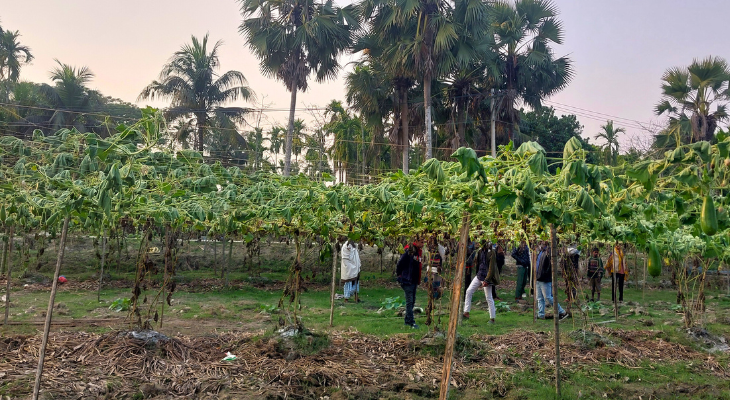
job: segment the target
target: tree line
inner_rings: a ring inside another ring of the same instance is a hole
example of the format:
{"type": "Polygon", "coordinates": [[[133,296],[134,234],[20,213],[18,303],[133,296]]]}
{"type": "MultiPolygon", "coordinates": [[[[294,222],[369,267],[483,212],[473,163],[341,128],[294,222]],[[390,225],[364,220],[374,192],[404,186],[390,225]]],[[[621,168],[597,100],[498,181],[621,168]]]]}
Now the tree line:
{"type": "MultiPolygon", "coordinates": [[[[164,99],[171,103],[165,110],[169,145],[195,149],[232,163],[289,174],[302,172],[314,178],[335,173],[341,181],[371,177],[396,168],[405,172],[432,157],[446,159],[457,147],[470,146],[483,156],[500,145],[536,140],[549,152],[559,152],[570,137],[577,137],[596,161],[616,166],[623,159],[643,156],[634,148],[627,155],[619,156],[619,137],[626,129],[610,119],[599,131],[587,133],[606,144],[596,147],[582,137],[582,128],[574,115],[558,117],[543,101],[568,86],[574,74],[571,58],[555,56],[554,46],[562,43],[564,34],[556,4],[548,0],[485,1],[481,0],[363,0],[341,8],[331,1],[271,0],[240,0],[242,22],[238,30],[259,61],[263,74],[281,81],[292,95],[287,125],[264,128],[259,124],[263,110],[229,105],[239,99],[254,105],[257,96],[240,71],[218,72],[220,41],[211,45],[207,35],[182,46],[164,65],[159,77],[142,90],[137,100],[164,99]],[[341,57],[348,53],[360,56],[345,77],[347,106],[335,100],[322,109],[312,128],[296,115],[297,93],[307,90],[312,79],[320,83],[336,78],[342,68],[341,57]]],[[[5,133],[29,135],[34,129],[53,131],[63,127],[109,134],[117,124],[138,119],[142,112],[134,105],[87,88],[94,74],[87,68],[60,63],[51,73],[51,85],[20,81],[20,68],[34,59],[30,48],[20,42],[20,33],[0,28],[0,101],[0,127],[5,133]]],[[[687,67],[669,68],[662,77],[662,96],[654,111],[668,122],[650,137],[655,150],[666,150],[701,140],[712,141],[728,117],[726,105],[730,97],[730,69],[724,59],[712,56],[695,60],[687,67]]]]}

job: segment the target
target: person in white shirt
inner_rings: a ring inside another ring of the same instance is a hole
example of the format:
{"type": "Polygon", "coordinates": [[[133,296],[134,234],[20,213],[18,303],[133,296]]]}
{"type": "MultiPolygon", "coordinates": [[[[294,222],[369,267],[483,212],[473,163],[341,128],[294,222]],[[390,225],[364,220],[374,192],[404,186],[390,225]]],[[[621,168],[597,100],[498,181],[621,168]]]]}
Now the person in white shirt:
{"type": "Polygon", "coordinates": [[[344,294],[344,300],[347,302],[354,294],[354,301],[359,303],[359,291],[360,287],[359,283],[359,279],[361,267],[361,263],[359,255],[358,244],[348,240],[344,244],[341,251],[341,280],[343,284],[344,294]]]}

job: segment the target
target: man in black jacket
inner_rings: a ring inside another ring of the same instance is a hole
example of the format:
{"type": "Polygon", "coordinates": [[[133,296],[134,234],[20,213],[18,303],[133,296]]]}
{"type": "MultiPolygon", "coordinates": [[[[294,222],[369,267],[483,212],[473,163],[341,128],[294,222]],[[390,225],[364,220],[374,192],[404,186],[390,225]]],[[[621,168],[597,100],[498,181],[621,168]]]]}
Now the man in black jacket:
{"type": "MultiPolygon", "coordinates": [[[[553,304],[552,281],[552,270],[549,246],[544,246],[538,254],[536,262],[536,292],[538,304],[538,319],[545,319],[545,305],[552,306],[553,304]]],[[[559,317],[561,320],[567,317],[567,313],[558,303],[559,317]]]]}
{"type": "Polygon", "coordinates": [[[398,277],[398,281],[403,289],[406,302],[405,325],[415,329],[419,328],[414,319],[413,311],[417,287],[421,280],[422,260],[422,247],[423,243],[421,239],[416,238],[411,245],[405,246],[405,251],[397,264],[396,272],[398,277]]]}
{"type": "Polygon", "coordinates": [[[496,250],[483,241],[481,249],[478,251],[477,260],[477,273],[467,290],[465,297],[463,318],[470,318],[470,313],[473,294],[481,287],[484,291],[489,309],[490,319],[488,323],[493,324],[495,323],[496,310],[492,293],[492,290],[497,282],[490,281],[490,270],[497,278],[499,275],[498,268],[496,264],[496,250]]]}

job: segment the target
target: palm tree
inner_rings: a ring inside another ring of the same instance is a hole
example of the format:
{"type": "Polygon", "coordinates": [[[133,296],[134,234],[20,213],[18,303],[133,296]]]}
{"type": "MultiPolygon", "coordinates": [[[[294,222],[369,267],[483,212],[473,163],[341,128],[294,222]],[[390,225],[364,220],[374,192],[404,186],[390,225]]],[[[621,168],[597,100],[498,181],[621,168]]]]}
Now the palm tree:
{"type": "Polygon", "coordinates": [[[220,65],[218,51],[223,42],[217,41],[212,49],[208,51],[208,35],[206,34],[201,41],[192,35],[192,44],[186,44],[172,56],[161,72],[158,80],[154,81],[140,92],[139,99],[149,99],[162,98],[171,100],[171,106],[166,111],[166,117],[170,122],[191,115],[195,116],[197,131],[197,150],[203,152],[205,143],[205,133],[216,127],[223,127],[236,130],[236,123],[242,123],[249,109],[240,107],[222,107],[223,104],[241,99],[246,100],[252,99],[254,95],[242,73],[234,70],[218,75],[216,71],[220,65]]]}
{"type": "Polygon", "coordinates": [[[277,126],[273,126],[269,132],[269,141],[270,145],[268,149],[274,156],[274,160],[275,172],[278,165],[278,155],[281,150],[283,142],[283,135],[286,131],[283,127],[277,126]]]}
{"type": "Polygon", "coordinates": [[[409,128],[414,117],[410,111],[409,92],[415,85],[416,72],[395,61],[385,54],[386,50],[394,46],[400,36],[401,28],[393,24],[389,24],[381,21],[398,12],[392,9],[397,5],[391,1],[380,3],[376,0],[364,0],[359,6],[368,24],[366,33],[357,39],[353,52],[361,51],[363,56],[347,79],[348,103],[353,104],[353,109],[362,113],[368,123],[375,126],[375,138],[382,139],[385,131],[380,128],[390,113],[394,121],[389,135],[390,141],[401,151],[401,166],[404,173],[409,174],[410,141],[412,132],[409,128]],[[374,122],[380,118],[380,123],[374,122]]]}
{"type": "Polygon", "coordinates": [[[713,139],[718,123],[728,119],[728,115],[725,102],[730,101],[730,69],[725,59],[711,56],[702,60],[694,60],[688,68],[672,68],[666,71],[662,78],[662,94],[663,100],[656,106],[655,111],[657,115],[667,114],[670,118],[668,132],[673,131],[677,137],[688,136],[691,132],[691,140],[696,141],[705,140],[709,141],[713,139]],[[715,106],[713,111],[713,102],[715,106]]]}
{"type": "Polygon", "coordinates": [[[284,175],[288,176],[290,172],[293,134],[295,121],[296,96],[298,90],[306,91],[308,87],[308,78],[314,72],[316,82],[322,82],[335,77],[340,68],[338,58],[352,43],[353,33],[359,28],[359,18],[354,6],[350,5],[342,8],[335,6],[332,0],[321,2],[313,0],[241,0],[242,5],[241,10],[244,20],[240,26],[239,31],[246,39],[250,48],[260,60],[260,67],[264,74],[282,81],[291,95],[289,119],[285,149],[285,162],[284,175]]]}
{"type": "Polygon", "coordinates": [[[3,30],[0,27],[0,81],[7,80],[14,82],[18,82],[21,65],[30,63],[34,58],[29,47],[24,45],[20,44],[18,40],[20,36],[18,31],[3,30]]]}
{"type": "Polygon", "coordinates": [[[565,88],[572,78],[573,74],[571,62],[567,57],[555,58],[549,44],[561,44],[563,35],[562,24],[557,18],[557,9],[551,0],[516,0],[514,5],[507,1],[501,0],[493,5],[494,50],[495,57],[494,64],[489,67],[496,79],[495,88],[499,90],[497,97],[492,100],[497,102],[495,118],[505,121],[509,124],[510,136],[514,136],[513,129],[518,128],[519,116],[518,103],[522,102],[534,109],[541,107],[542,100],[565,88]]]}
{"type": "Polygon", "coordinates": [[[338,173],[340,182],[346,182],[348,178],[355,176],[355,172],[357,165],[357,160],[358,148],[357,143],[362,127],[360,119],[354,118],[347,112],[339,101],[331,101],[325,112],[325,116],[330,120],[323,126],[323,130],[334,137],[332,146],[329,149],[329,154],[334,162],[335,172],[338,173]]]}
{"type": "Polygon", "coordinates": [[[609,120],[606,124],[600,127],[602,131],[595,136],[596,139],[602,139],[606,141],[605,149],[607,156],[607,163],[611,165],[616,165],[619,149],[618,134],[626,132],[624,128],[615,128],[613,120],[609,120]]]}
{"type": "Polygon", "coordinates": [[[402,165],[404,173],[408,173],[408,150],[409,146],[408,125],[408,113],[407,91],[414,81],[403,78],[392,78],[382,67],[382,63],[378,60],[367,57],[356,64],[352,71],[346,75],[346,97],[348,105],[361,116],[368,127],[372,130],[371,141],[369,147],[370,151],[367,156],[370,161],[374,161],[382,151],[381,144],[385,139],[386,126],[385,122],[392,117],[393,123],[389,125],[390,129],[390,141],[403,149],[402,165]]]}
{"type": "Polygon", "coordinates": [[[265,138],[263,134],[263,128],[257,127],[253,131],[249,132],[246,139],[248,146],[250,150],[253,154],[253,161],[251,164],[255,172],[256,171],[262,170],[262,166],[265,161],[265,156],[264,154],[267,148],[264,146],[264,142],[270,139],[265,138]]]}
{"type": "Polygon", "coordinates": [[[85,114],[90,111],[90,91],[86,85],[93,79],[94,75],[86,66],[78,68],[62,63],[55,59],[58,65],[51,73],[51,79],[54,83],[54,87],[43,83],[41,90],[49,102],[54,111],[50,117],[50,127],[54,130],[73,127],[82,132],[86,131],[86,125],[91,119],[85,114]]]}
{"type": "Polygon", "coordinates": [[[307,135],[305,144],[307,149],[305,156],[307,164],[305,171],[310,178],[319,180],[322,177],[323,173],[331,173],[326,145],[329,134],[325,129],[321,128],[314,131],[312,135],[307,135]]]}

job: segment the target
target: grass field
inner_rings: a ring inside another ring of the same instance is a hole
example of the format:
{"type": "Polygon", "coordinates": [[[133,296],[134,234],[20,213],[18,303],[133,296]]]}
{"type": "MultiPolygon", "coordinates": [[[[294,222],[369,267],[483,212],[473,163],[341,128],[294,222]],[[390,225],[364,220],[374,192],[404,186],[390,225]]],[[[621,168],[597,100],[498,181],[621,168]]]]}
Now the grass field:
{"type": "MultiPolygon", "coordinates": [[[[203,359],[222,358],[226,347],[249,355],[240,359],[247,364],[263,358],[279,366],[279,377],[267,367],[247,371],[242,365],[229,367],[214,389],[196,389],[195,398],[289,398],[298,394],[305,398],[437,398],[444,338],[434,331],[444,331],[448,321],[448,296],[436,304],[435,323],[428,328],[422,315],[417,315],[418,331],[406,327],[395,309],[386,309],[389,300],[404,295],[391,276],[388,262],[381,273],[378,256],[368,249],[364,255],[366,267],[361,285],[361,304],[336,301],[333,327],[329,327],[330,299],[329,284],[331,264],[310,261],[299,313],[308,332],[306,339],[291,343],[274,333],[285,314],[278,306],[286,268],[291,258],[290,247],[274,244],[262,254],[263,266],[235,268],[227,275],[228,284],[205,267],[177,272],[178,287],[170,307],[165,307],[160,333],[189,342],[206,337],[218,343],[203,359]],[[351,358],[352,372],[332,372],[334,383],[307,382],[310,367],[347,364],[351,358]],[[375,383],[354,378],[382,364],[382,377],[375,383]],[[376,357],[389,347],[396,356],[364,366],[361,357],[376,357]],[[286,368],[292,368],[289,387],[280,378],[286,368]],[[273,341],[277,343],[269,353],[263,350],[273,341]],[[244,376],[251,382],[244,387],[239,384],[244,376]],[[296,361],[287,359],[294,352],[296,361]]],[[[707,347],[730,338],[730,299],[720,281],[708,291],[703,323],[711,343],[686,331],[673,289],[657,289],[658,280],[646,290],[632,286],[626,290],[618,321],[614,321],[609,280],[604,280],[603,302],[586,305],[587,321],[573,305],[573,317],[560,323],[563,360],[563,398],[730,398],[730,358],[726,352],[709,353],[707,347]]],[[[508,264],[499,294],[497,323],[490,326],[483,296],[477,292],[472,317],[460,325],[456,356],[454,398],[491,398],[529,399],[554,397],[553,320],[533,321],[531,305],[514,303],[512,272],[508,264]]],[[[63,271],[70,282],[59,287],[52,331],[58,340],[86,342],[79,335],[101,338],[113,332],[132,330],[126,312],[109,309],[116,299],[129,298],[133,274],[123,267],[112,269],[98,302],[93,267],[78,261],[85,256],[79,251],[68,260],[71,267],[63,271]]],[[[10,325],[3,327],[0,351],[0,395],[12,398],[27,397],[31,376],[18,371],[34,368],[32,360],[18,361],[25,342],[29,349],[41,329],[49,294],[48,269],[24,278],[16,277],[12,283],[10,325]]],[[[73,392],[99,398],[179,397],[184,391],[156,374],[118,377],[106,379],[107,389],[94,395],[87,388],[73,392]],[[168,388],[153,393],[142,389],[146,381],[168,388]]],[[[83,382],[103,378],[104,372],[82,362],[68,364],[69,371],[83,382]]],[[[54,392],[52,381],[45,382],[49,398],[68,398],[73,391],[54,392]]],[[[419,287],[416,307],[425,307],[427,293],[419,287]]],[[[208,378],[192,374],[185,379],[206,382],[208,378]]],[[[165,362],[166,356],[158,352],[149,354],[165,362]]],[[[566,308],[563,290],[557,295],[566,308]]]]}

